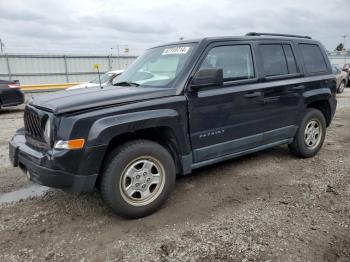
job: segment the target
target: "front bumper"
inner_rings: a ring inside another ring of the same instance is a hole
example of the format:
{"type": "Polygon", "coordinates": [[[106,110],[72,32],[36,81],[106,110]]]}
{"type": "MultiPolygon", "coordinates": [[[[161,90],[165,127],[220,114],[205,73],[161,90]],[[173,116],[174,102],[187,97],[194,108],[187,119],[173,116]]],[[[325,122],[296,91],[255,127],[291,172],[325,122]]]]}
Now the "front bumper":
{"type": "Polygon", "coordinates": [[[23,133],[17,133],[12,139],[9,145],[9,158],[14,167],[19,167],[28,175],[30,180],[39,184],[50,187],[63,189],[75,193],[87,192],[93,190],[97,179],[97,174],[89,175],[78,175],[61,170],[48,167],[48,163],[55,161],[54,156],[47,151],[43,151],[35,150],[26,144],[26,139],[23,133]]]}

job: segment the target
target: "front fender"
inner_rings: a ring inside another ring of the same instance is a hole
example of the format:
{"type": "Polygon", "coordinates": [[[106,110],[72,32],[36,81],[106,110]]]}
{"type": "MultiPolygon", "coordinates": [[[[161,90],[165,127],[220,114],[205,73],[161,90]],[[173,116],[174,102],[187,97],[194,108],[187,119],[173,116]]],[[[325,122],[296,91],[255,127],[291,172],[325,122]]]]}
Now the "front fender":
{"type": "Polygon", "coordinates": [[[97,120],[91,127],[87,141],[87,146],[90,147],[101,145],[108,145],[113,138],[119,135],[153,127],[169,127],[177,133],[177,136],[182,136],[175,130],[181,130],[183,134],[186,131],[182,123],[186,123],[186,119],[181,119],[181,115],[176,110],[170,109],[158,109],[156,110],[149,110],[138,112],[133,112],[114,116],[110,116],[97,120]]]}
{"type": "Polygon", "coordinates": [[[157,110],[148,110],[144,111],[127,113],[113,116],[109,116],[99,119],[91,126],[86,145],[86,151],[84,155],[84,163],[86,163],[82,169],[81,173],[98,173],[108,145],[112,139],[119,135],[153,127],[169,127],[175,136],[179,155],[188,154],[189,150],[189,143],[187,133],[186,119],[181,119],[183,118],[176,110],[168,109],[159,109],[157,110]]]}

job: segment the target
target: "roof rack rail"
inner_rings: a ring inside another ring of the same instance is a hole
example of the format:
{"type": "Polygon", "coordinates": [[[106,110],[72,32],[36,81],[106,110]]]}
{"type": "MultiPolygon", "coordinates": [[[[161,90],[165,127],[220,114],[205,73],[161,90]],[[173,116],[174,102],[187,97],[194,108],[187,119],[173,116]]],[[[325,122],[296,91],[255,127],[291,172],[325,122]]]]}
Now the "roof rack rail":
{"type": "Polygon", "coordinates": [[[245,35],[247,36],[274,36],[289,37],[302,38],[309,39],[313,39],[309,36],[294,35],[286,34],[269,33],[250,32],[245,35]]]}

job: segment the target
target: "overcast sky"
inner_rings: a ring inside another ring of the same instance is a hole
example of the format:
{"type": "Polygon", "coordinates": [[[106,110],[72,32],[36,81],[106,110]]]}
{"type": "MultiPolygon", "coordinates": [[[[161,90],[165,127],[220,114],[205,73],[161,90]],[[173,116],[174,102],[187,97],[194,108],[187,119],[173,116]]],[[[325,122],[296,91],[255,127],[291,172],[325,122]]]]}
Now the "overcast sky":
{"type": "MultiPolygon", "coordinates": [[[[97,54],[106,53],[115,52],[118,44],[122,53],[125,47],[129,47],[132,54],[138,54],[146,48],[162,43],[178,40],[180,36],[186,39],[208,36],[235,35],[241,35],[251,31],[272,32],[309,35],[323,43],[328,50],[333,50],[338,43],[342,41],[341,35],[350,34],[350,0],[344,0],[275,0],[174,0],[72,0],[68,1],[34,0],[0,0],[0,37],[5,44],[5,52],[76,53],[92,53],[97,54]]],[[[346,47],[350,48],[350,38],[349,36],[346,47]]]]}

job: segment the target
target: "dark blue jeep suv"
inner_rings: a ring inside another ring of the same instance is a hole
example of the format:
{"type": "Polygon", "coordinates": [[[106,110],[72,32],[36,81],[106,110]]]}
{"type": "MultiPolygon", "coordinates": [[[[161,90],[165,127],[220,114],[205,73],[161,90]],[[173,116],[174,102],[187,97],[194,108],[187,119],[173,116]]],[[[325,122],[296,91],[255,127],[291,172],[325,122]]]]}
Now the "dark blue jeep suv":
{"type": "Polygon", "coordinates": [[[32,98],[26,107],[24,115],[24,128],[17,131],[10,143],[10,157],[14,166],[21,168],[31,180],[44,185],[76,192],[90,191],[98,186],[106,203],[119,215],[130,218],[143,217],[155,211],[165,202],[174,186],[176,175],[189,174],[194,169],[282,144],[288,144],[292,153],[303,158],[314,156],[320,149],[336,109],[336,80],[325,51],[320,43],[306,36],[254,33],[241,37],[219,37],[182,41],[155,47],[148,50],[141,56],[108,88],[93,88],[52,93],[32,98]]]}

